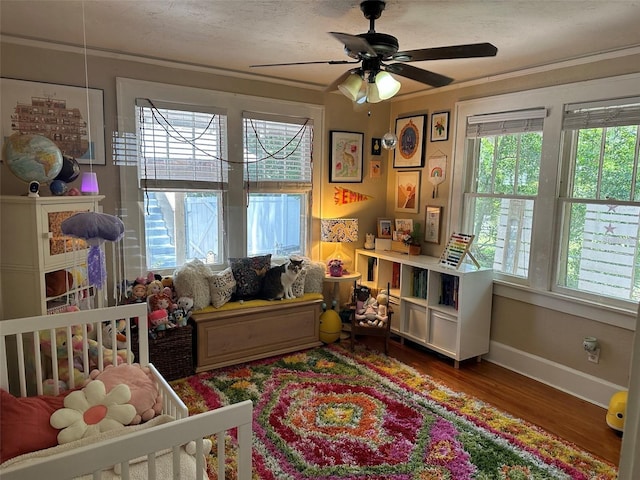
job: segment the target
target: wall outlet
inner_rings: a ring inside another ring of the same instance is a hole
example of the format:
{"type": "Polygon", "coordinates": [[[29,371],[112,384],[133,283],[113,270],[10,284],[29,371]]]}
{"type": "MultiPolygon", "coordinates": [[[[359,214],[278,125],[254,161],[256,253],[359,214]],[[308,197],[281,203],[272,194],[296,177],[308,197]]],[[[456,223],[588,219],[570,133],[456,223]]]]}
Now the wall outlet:
{"type": "Polygon", "coordinates": [[[588,361],[595,363],[599,363],[599,358],[600,350],[599,348],[591,352],[587,352],[588,356],[588,361]]]}

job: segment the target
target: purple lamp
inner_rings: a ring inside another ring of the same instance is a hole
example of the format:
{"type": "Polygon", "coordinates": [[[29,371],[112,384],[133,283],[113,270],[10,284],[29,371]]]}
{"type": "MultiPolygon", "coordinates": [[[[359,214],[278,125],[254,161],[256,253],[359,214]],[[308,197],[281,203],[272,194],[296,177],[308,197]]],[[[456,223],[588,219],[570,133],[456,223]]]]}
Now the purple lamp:
{"type": "Polygon", "coordinates": [[[85,172],[82,174],[81,187],[81,193],[84,195],[97,195],[99,192],[99,190],[97,178],[97,174],[94,172],[85,172]]]}

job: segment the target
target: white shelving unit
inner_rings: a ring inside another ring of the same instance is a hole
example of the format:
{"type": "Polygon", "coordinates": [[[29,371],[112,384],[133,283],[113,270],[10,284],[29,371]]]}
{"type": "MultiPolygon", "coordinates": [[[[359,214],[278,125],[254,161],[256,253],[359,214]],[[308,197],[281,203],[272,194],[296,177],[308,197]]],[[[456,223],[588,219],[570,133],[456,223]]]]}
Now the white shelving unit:
{"type": "Polygon", "coordinates": [[[457,270],[439,264],[439,258],[421,255],[410,255],[389,251],[357,249],[356,254],[356,270],[362,274],[361,283],[372,288],[385,289],[391,284],[389,295],[395,311],[391,328],[394,333],[453,359],[457,369],[461,361],[489,353],[493,275],[493,270],[462,264],[457,270]]]}
{"type": "Polygon", "coordinates": [[[47,314],[56,311],[57,307],[83,299],[80,303],[86,307],[91,306],[100,306],[100,297],[95,305],[96,292],[94,287],[85,283],[55,297],[47,297],[45,277],[47,273],[86,265],[87,247],[83,241],[62,235],[60,225],[63,220],[78,212],[99,211],[99,203],[105,196],[58,196],[48,197],[0,196],[1,235],[0,240],[0,257],[2,297],[2,318],[17,318],[47,314]]]}

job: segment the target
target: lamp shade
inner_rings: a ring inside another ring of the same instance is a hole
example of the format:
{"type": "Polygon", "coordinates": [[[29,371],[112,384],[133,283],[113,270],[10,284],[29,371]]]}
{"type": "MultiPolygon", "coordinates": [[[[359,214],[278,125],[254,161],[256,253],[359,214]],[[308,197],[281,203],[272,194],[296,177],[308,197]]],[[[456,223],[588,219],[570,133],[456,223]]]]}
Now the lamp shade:
{"type": "Polygon", "coordinates": [[[349,243],[358,241],[358,218],[338,219],[321,219],[321,241],[328,242],[342,242],[349,243]]]}
{"type": "Polygon", "coordinates": [[[338,86],[339,91],[349,98],[353,101],[356,101],[358,97],[358,92],[360,91],[363,81],[362,77],[356,73],[352,73],[340,84],[338,86]]]}
{"type": "Polygon", "coordinates": [[[374,83],[368,82],[367,85],[367,103],[378,103],[382,101],[380,97],[377,85],[374,83]]]}
{"type": "Polygon", "coordinates": [[[96,172],[85,172],[82,174],[81,187],[81,193],[85,195],[97,195],[99,192],[97,176],[96,172]]]}
{"type": "Polygon", "coordinates": [[[397,94],[401,86],[400,82],[395,79],[392,75],[387,72],[381,71],[376,75],[375,79],[375,83],[377,87],[379,98],[382,100],[386,100],[392,97],[397,94]]]}

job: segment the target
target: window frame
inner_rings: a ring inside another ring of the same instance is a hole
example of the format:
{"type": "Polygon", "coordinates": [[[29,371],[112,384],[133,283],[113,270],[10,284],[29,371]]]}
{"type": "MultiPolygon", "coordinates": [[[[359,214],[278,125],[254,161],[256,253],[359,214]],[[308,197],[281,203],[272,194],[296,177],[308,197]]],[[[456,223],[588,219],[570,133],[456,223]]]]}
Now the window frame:
{"type": "Polygon", "coordinates": [[[543,139],[539,186],[536,211],[552,212],[551,216],[534,213],[531,257],[532,261],[528,279],[518,284],[511,279],[496,273],[494,294],[628,329],[635,330],[635,315],[637,307],[634,302],[626,302],[622,305],[609,298],[583,298],[554,287],[557,261],[559,253],[559,242],[561,214],[558,198],[562,185],[568,174],[568,166],[560,161],[563,157],[562,124],[565,104],[606,100],[613,98],[637,96],[640,92],[640,74],[630,74],[614,77],[543,88],[514,93],[457,102],[454,109],[455,115],[452,178],[449,200],[448,233],[463,230],[465,182],[470,166],[465,156],[467,117],[479,115],[538,108],[547,108],[548,113],[543,126],[543,139]],[[549,248],[549,231],[553,248],[549,248]]]}
{"type": "MultiPolygon", "coordinates": [[[[314,127],[313,144],[314,157],[322,157],[324,107],[305,103],[272,99],[185,86],[116,77],[116,95],[118,115],[118,135],[122,137],[136,134],[135,107],[136,98],[147,98],[172,104],[194,106],[205,105],[225,113],[227,117],[227,155],[229,160],[237,164],[243,162],[243,111],[262,112],[268,115],[285,117],[311,118],[314,127]]],[[[143,191],[137,185],[137,172],[125,170],[137,168],[131,161],[120,166],[120,213],[128,231],[144,232],[144,219],[142,215],[143,191]]],[[[226,198],[228,209],[225,216],[225,232],[243,232],[232,242],[228,242],[227,258],[246,256],[247,245],[246,234],[245,188],[228,189],[226,198]]],[[[133,254],[129,251],[124,269],[125,278],[133,278],[147,271],[144,252],[133,254]]],[[[313,219],[319,217],[320,202],[311,202],[307,224],[307,253],[310,257],[313,242],[312,231],[313,219]]],[[[230,168],[228,180],[230,185],[243,185],[243,168],[230,168]]],[[[322,176],[319,167],[321,162],[315,161],[312,166],[312,192],[319,188],[322,176]]],[[[124,249],[139,248],[145,244],[143,239],[134,239],[129,245],[123,245],[124,249]]],[[[217,268],[225,268],[226,262],[217,268]]]]}

